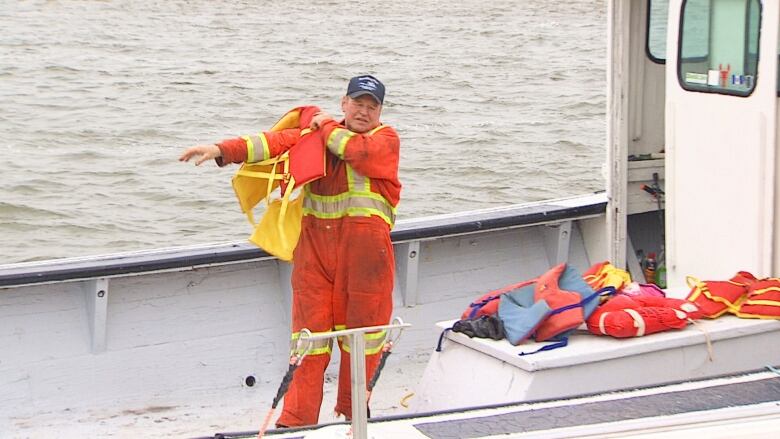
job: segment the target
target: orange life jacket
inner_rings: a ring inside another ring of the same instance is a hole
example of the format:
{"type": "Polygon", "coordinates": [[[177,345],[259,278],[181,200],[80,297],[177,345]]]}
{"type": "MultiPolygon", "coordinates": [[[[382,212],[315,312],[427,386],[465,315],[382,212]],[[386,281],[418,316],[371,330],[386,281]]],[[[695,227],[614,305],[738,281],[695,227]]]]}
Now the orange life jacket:
{"type": "Polygon", "coordinates": [[[759,280],[750,284],[746,295],[740,303],[739,308],[735,315],[745,318],[772,319],[780,319],[780,279],[776,278],[768,278],[759,280]]]}
{"type": "Polygon", "coordinates": [[[716,318],[727,312],[735,314],[739,311],[741,303],[747,295],[749,286],[758,280],[751,273],[744,271],[740,271],[728,281],[701,281],[691,276],[686,276],[686,281],[691,289],[685,300],[695,303],[705,317],[716,318]]]}
{"type": "Polygon", "coordinates": [[[598,303],[596,299],[600,292],[594,292],[575,269],[563,263],[552,268],[537,278],[521,282],[484,294],[467,308],[462,315],[462,319],[471,319],[497,313],[503,322],[509,341],[516,345],[532,336],[537,341],[557,340],[564,342],[559,346],[564,346],[568,333],[583,323],[593,311],[598,303]]]}
{"type": "Polygon", "coordinates": [[[468,308],[461,314],[461,319],[471,319],[493,315],[498,311],[499,303],[502,294],[512,292],[535,282],[535,278],[510,285],[484,294],[473,302],[469,304],[468,308]]]}
{"type": "Polygon", "coordinates": [[[630,296],[622,294],[618,294],[599,306],[587,320],[588,331],[597,335],[607,335],[618,338],[637,337],[673,329],[680,329],[685,327],[689,321],[699,317],[700,313],[696,305],[685,300],[653,296],[630,296]]]}
{"type": "Polygon", "coordinates": [[[326,148],[320,136],[312,132],[308,127],[312,117],[319,109],[315,107],[299,107],[287,112],[269,131],[277,131],[293,128],[301,129],[299,141],[287,151],[275,157],[268,158],[269,154],[268,142],[264,133],[242,137],[246,143],[248,160],[255,158],[267,158],[256,162],[245,162],[233,177],[232,184],[242,210],[255,228],[249,240],[273,255],[283,260],[290,261],[300,235],[301,219],[303,212],[303,197],[291,200],[292,190],[326,175],[325,158],[326,148]],[[267,208],[260,222],[256,224],[252,211],[258,203],[265,199],[267,208]],[[281,187],[280,198],[272,200],[271,195],[277,186],[281,187]]]}
{"type": "MultiPolygon", "coordinates": [[[[584,322],[586,317],[582,306],[577,306],[584,298],[579,292],[563,290],[559,284],[559,279],[566,268],[566,264],[562,263],[549,270],[537,279],[534,294],[535,303],[544,299],[552,310],[560,310],[569,306],[566,310],[552,314],[537,328],[535,335],[536,341],[543,341],[551,339],[561,334],[575,329],[584,322]]],[[[589,310],[594,311],[595,306],[589,310]]]]}

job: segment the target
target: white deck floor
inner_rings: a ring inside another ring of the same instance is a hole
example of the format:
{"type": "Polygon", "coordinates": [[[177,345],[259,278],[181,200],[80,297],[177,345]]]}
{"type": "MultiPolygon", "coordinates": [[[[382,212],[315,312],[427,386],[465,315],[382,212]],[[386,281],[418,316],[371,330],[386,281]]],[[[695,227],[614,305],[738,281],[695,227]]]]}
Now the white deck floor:
{"type": "MultiPolygon", "coordinates": [[[[228,401],[217,401],[207,395],[203,395],[184,406],[144,405],[128,406],[120,401],[114,406],[107,406],[99,410],[70,410],[58,412],[43,412],[31,413],[27,416],[0,420],[0,438],[29,439],[106,438],[173,437],[181,438],[209,436],[219,432],[258,431],[270,407],[272,397],[266,398],[247,392],[244,396],[228,401]]],[[[414,391],[417,379],[421,376],[427,362],[427,358],[402,358],[391,355],[373,392],[371,406],[372,416],[400,415],[410,413],[401,404],[401,400],[414,391]]],[[[332,410],[335,405],[337,369],[334,361],[326,372],[326,388],[320,416],[320,423],[330,423],[344,420],[335,418],[332,410]]],[[[273,395],[285,371],[280,369],[279,377],[274,380],[273,395]]],[[[275,417],[280,413],[281,403],[276,412],[275,417]]]]}

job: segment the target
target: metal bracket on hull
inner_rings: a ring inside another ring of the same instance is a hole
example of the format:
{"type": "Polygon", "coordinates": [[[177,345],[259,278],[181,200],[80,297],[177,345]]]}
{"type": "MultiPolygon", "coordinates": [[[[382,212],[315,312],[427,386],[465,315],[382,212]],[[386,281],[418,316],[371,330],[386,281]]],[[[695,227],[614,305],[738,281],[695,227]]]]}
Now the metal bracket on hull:
{"type": "Polygon", "coordinates": [[[418,271],[420,256],[420,241],[411,241],[396,245],[395,252],[397,258],[395,262],[397,277],[396,287],[402,298],[404,307],[412,307],[417,304],[418,292],[418,271]]]}
{"type": "Polygon", "coordinates": [[[572,228],[572,221],[566,221],[558,224],[550,225],[544,228],[545,237],[544,242],[549,262],[551,266],[561,263],[568,262],[568,257],[570,249],[570,244],[572,228]]]}
{"type": "Polygon", "coordinates": [[[292,287],[291,280],[293,265],[294,264],[280,260],[276,261],[278,267],[279,277],[279,283],[282,295],[283,302],[287,311],[285,315],[287,319],[287,325],[290,326],[290,311],[292,308],[292,287]]]}
{"type": "Polygon", "coordinates": [[[107,278],[98,278],[89,280],[83,282],[84,287],[87,316],[87,320],[90,326],[91,344],[92,353],[100,353],[106,351],[106,328],[107,312],[108,292],[109,282],[107,278]]]}

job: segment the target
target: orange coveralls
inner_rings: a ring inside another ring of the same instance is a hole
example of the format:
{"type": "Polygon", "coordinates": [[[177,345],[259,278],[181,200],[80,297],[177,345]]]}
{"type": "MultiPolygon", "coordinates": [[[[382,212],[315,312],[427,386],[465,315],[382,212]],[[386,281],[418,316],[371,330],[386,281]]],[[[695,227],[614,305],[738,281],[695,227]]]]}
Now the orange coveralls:
{"type": "MultiPolygon", "coordinates": [[[[389,232],[393,225],[401,188],[398,178],[399,151],[400,141],[394,129],[388,126],[381,126],[371,132],[363,134],[353,133],[334,120],[322,124],[318,131],[328,150],[326,154],[326,176],[304,186],[304,213],[300,239],[293,255],[292,343],[297,342],[301,329],[308,328],[313,334],[341,329],[388,324],[391,316],[394,273],[394,256],[389,232]]],[[[285,427],[317,424],[323,394],[324,372],[330,360],[331,343],[323,342],[312,348],[296,372],[284,401],[284,408],[276,424],[285,427]]],[[[351,418],[351,389],[349,348],[343,340],[339,340],[341,356],[336,412],[351,418]]],[[[290,148],[298,141],[300,129],[289,129],[280,131],[259,133],[267,140],[268,151],[255,157],[254,162],[277,156],[290,148]]],[[[240,163],[247,160],[246,140],[239,138],[225,141],[219,144],[223,156],[217,161],[220,166],[230,163],[240,163]]],[[[370,379],[377,367],[384,340],[384,332],[366,335],[366,380],[370,379]]],[[[303,111],[302,117],[311,117],[312,113],[303,111]]]]}

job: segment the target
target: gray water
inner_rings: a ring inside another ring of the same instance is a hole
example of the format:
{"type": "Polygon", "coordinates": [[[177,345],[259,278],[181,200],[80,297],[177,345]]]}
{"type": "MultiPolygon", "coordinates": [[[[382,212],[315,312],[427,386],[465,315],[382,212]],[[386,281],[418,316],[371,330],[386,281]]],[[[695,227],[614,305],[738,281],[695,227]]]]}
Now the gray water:
{"type": "Polygon", "coordinates": [[[372,72],[388,87],[382,121],[395,127],[401,136],[400,177],[404,185],[398,218],[408,218],[575,195],[603,189],[602,164],[605,158],[606,25],[604,0],[428,1],[349,2],[344,0],[288,2],[254,1],[70,1],[22,2],[0,1],[0,199],[0,263],[5,263],[247,239],[251,228],[238,207],[229,182],[235,168],[178,163],[177,158],[183,148],[269,128],[284,112],[298,105],[316,105],[336,115],[349,76],[372,72]]]}

